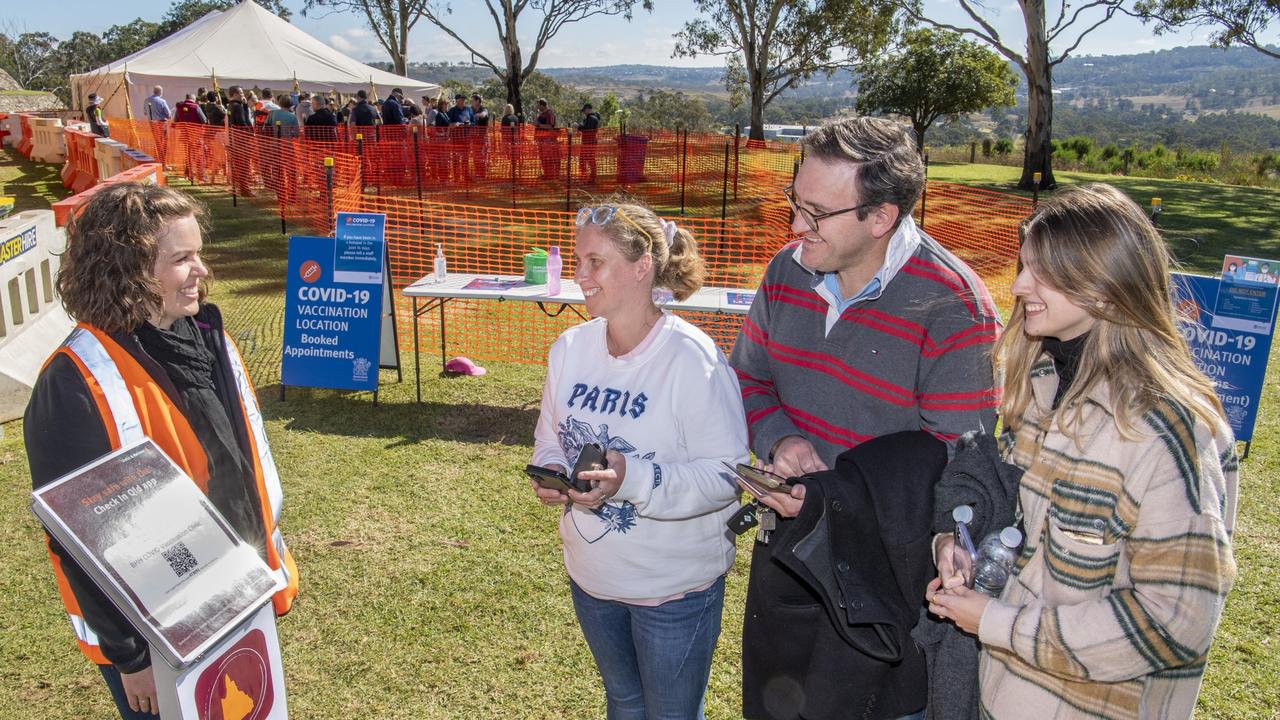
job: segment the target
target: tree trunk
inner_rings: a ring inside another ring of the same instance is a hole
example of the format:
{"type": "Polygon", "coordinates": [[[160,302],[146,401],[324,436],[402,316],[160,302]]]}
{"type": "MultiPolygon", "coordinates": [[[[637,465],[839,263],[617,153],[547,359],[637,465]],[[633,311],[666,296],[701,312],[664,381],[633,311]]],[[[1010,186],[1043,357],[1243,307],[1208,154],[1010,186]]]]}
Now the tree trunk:
{"type": "Polygon", "coordinates": [[[506,76],[503,78],[506,86],[507,96],[507,102],[512,105],[517,116],[523,116],[523,109],[522,105],[520,72],[518,68],[515,70],[508,69],[506,76]]]}
{"type": "Polygon", "coordinates": [[[1051,165],[1052,149],[1052,117],[1053,109],[1052,86],[1052,68],[1049,61],[1049,49],[1044,26],[1044,0],[1028,0],[1024,16],[1027,32],[1027,62],[1023,69],[1028,83],[1028,122],[1025,136],[1023,172],[1018,187],[1024,190],[1032,190],[1034,186],[1034,173],[1041,172],[1040,190],[1056,187],[1051,165]]]}
{"type": "Polygon", "coordinates": [[[401,17],[402,21],[399,26],[397,51],[393,57],[394,72],[399,75],[406,76],[407,66],[407,50],[408,34],[409,30],[408,25],[407,18],[401,17]]]}
{"type": "Polygon", "coordinates": [[[913,120],[913,128],[915,132],[917,148],[918,152],[923,152],[925,145],[925,134],[929,125],[913,120]]]}
{"type": "Polygon", "coordinates": [[[759,72],[754,69],[748,69],[750,96],[750,125],[749,140],[765,140],[763,116],[764,98],[765,92],[763,72],[759,72]]]}

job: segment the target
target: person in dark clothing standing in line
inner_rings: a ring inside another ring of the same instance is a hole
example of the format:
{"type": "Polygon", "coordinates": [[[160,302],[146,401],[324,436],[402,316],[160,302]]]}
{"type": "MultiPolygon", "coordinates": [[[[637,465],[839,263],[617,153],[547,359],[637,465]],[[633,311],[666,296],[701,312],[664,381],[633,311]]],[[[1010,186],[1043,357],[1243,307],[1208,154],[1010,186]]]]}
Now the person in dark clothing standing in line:
{"type": "Polygon", "coordinates": [[[581,107],[582,121],[578,124],[581,140],[581,151],[579,159],[579,171],[582,182],[592,184],[596,182],[597,172],[597,161],[596,163],[598,133],[601,123],[600,115],[595,112],[591,103],[586,103],[581,107]]]}
{"type": "Polygon", "coordinates": [[[104,118],[97,94],[90,94],[88,97],[88,104],[85,110],[85,117],[90,127],[91,132],[101,137],[109,137],[109,130],[107,122],[104,118]]]}
{"type": "Polygon", "coordinates": [[[352,111],[356,105],[356,99],[348,99],[336,113],[336,116],[339,124],[344,125],[350,124],[350,116],[352,111]]]}
{"type": "Polygon", "coordinates": [[[356,104],[351,110],[349,118],[349,123],[357,127],[373,127],[378,116],[376,109],[368,102],[368,93],[362,89],[357,91],[356,96],[356,104]]]}
{"type": "Polygon", "coordinates": [[[217,92],[213,91],[208,91],[205,97],[206,101],[202,107],[209,125],[221,127],[226,126],[227,114],[221,104],[217,92]]]}
{"type": "Polygon", "coordinates": [[[458,93],[455,98],[455,106],[448,110],[448,115],[450,127],[450,143],[449,154],[452,171],[452,179],[455,184],[462,184],[467,180],[469,142],[473,121],[472,109],[467,106],[467,95],[463,93],[458,93]]]}
{"type": "Polygon", "coordinates": [[[488,154],[488,127],[490,123],[490,115],[488,110],[484,107],[482,95],[476,93],[471,95],[471,112],[473,125],[471,131],[471,141],[470,146],[473,169],[472,173],[475,178],[482,179],[487,176],[488,154]]]}
{"type": "Polygon", "coordinates": [[[381,108],[381,115],[383,124],[387,126],[399,126],[405,124],[405,118],[402,106],[399,101],[403,94],[401,90],[397,88],[392,90],[391,94],[383,102],[381,108]]]}
{"type": "Polygon", "coordinates": [[[330,105],[329,99],[322,95],[317,95],[312,100],[314,109],[305,122],[305,132],[307,137],[312,140],[331,142],[335,142],[337,138],[336,131],[338,120],[330,105]]]}
{"type": "Polygon", "coordinates": [[[558,141],[558,131],[556,127],[556,116],[546,99],[540,98],[535,101],[538,113],[535,119],[535,137],[538,143],[539,155],[543,172],[543,179],[550,180],[555,180],[559,178],[560,164],[560,151],[558,141]]]}
{"type": "Polygon", "coordinates": [[[234,85],[229,88],[229,101],[227,107],[227,119],[229,128],[228,139],[228,152],[230,157],[233,186],[241,196],[251,196],[251,179],[252,169],[247,145],[253,142],[247,133],[253,133],[253,110],[246,98],[242,86],[234,85]]]}
{"type": "Polygon", "coordinates": [[[228,120],[230,127],[252,130],[253,124],[252,111],[247,103],[241,86],[235,85],[229,88],[229,101],[227,109],[228,120]]]}

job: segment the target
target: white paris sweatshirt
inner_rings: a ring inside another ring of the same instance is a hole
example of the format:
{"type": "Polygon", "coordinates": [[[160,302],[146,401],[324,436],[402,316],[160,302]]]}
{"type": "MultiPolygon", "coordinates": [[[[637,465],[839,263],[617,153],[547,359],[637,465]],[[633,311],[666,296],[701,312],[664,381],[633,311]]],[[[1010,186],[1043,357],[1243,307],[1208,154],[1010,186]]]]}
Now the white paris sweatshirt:
{"type": "Polygon", "coordinates": [[[598,510],[572,504],[559,522],[568,574],[584,591],[597,598],[622,601],[672,597],[708,585],[732,566],[735,553],[734,538],[725,525],[737,508],[738,490],[732,476],[721,464],[747,461],[747,434],[738,380],[720,350],[702,331],[673,314],[665,313],[638,352],[619,359],[607,353],[606,321],[601,317],[565,331],[552,346],[535,439],[533,464],[572,467],[582,446],[593,441],[626,457],[625,479],[617,494],[598,510]]]}

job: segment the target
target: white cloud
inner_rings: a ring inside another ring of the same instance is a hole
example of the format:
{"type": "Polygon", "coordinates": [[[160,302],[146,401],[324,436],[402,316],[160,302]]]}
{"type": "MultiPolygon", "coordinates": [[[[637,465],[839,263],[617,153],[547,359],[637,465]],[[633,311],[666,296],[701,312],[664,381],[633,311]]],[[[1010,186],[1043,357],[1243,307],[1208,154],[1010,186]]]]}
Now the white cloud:
{"type": "Polygon", "coordinates": [[[331,47],[340,52],[363,62],[378,61],[386,61],[385,53],[371,32],[364,28],[354,27],[337,34],[328,35],[328,42],[331,47]]]}

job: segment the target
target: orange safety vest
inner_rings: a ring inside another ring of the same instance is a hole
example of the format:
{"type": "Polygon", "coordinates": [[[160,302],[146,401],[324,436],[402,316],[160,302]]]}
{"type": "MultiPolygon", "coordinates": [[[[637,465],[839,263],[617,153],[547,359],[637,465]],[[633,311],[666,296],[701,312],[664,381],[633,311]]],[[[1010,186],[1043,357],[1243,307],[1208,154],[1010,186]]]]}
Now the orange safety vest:
{"type": "MultiPolygon", "coordinates": [[[[103,421],[113,450],[148,436],[207,493],[209,476],[207,456],[187,419],[147,371],[128,351],[99,329],[81,322],[47,362],[62,353],[72,360],[84,378],[103,421]]],[[[287,584],[272,597],[274,611],[281,616],[289,610],[298,592],[298,570],[278,528],[283,496],[280,480],[264,432],[256,395],[245,371],[243,360],[230,337],[226,336],[228,355],[249,437],[255,477],[267,538],[267,564],[287,584]]],[[[82,652],[95,664],[110,664],[101,651],[96,633],[86,623],[61,567],[60,558],[50,551],[59,589],[82,652]]]]}

